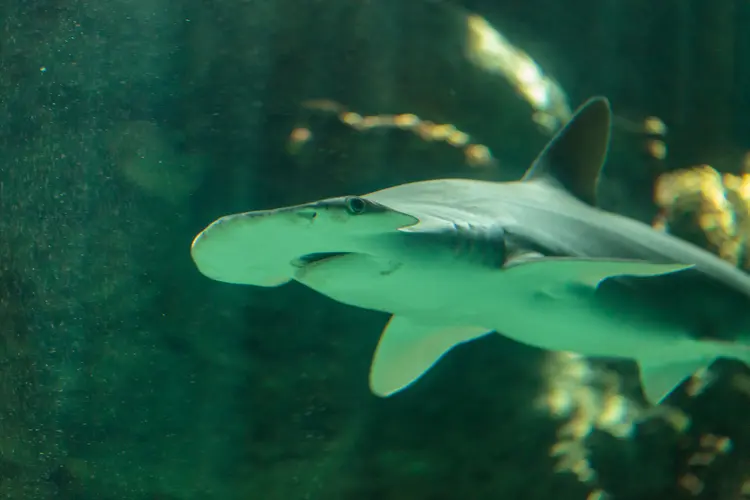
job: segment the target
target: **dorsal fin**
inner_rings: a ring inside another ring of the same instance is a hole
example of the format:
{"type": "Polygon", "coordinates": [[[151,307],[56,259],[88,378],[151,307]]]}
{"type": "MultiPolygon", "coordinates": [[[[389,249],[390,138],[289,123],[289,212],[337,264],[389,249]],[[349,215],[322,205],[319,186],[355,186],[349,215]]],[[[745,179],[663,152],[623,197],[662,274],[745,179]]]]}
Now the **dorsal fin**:
{"type": "Polygon", "coordinates": [[[541,180],[549,180],[556,183],[579,199],[595,207],[598,180],[601,168],[605,161],[609,144],[611,112],[609,102],[605,97],[593,97],[580,106],[571,119],[545,147],[523,177],[522,181],[541,180]]]}

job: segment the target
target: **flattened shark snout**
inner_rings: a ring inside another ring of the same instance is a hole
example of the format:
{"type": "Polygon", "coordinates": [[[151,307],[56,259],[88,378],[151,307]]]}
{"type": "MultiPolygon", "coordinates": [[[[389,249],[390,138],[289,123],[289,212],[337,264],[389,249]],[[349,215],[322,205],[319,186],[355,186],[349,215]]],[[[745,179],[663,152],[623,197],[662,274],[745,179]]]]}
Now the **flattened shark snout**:
{"type": "Polygon", "coordinates": [[[291,280],[295,269],[290,262],[299,255],[293,250],[295,240],[300,238],[305,231],[304,224],[309,222],[304,213],[270,212],[253,212],[222,217],[211,224],[195,238],[191,247],[191,255],[199,271],[207,277],[221,282],[269,287],[281,285],[291,280]]]}
{"type": "Polygon", "coordinates": [[[396,232],[399,228],[416,222],[416,218],[378,206],[368,206],[366,201],[362,200],[363,205],[353,204],[349,198],[340,198],[285,208],[236,214],[223,217],[212,223],[195,238],[191,247],[191,255],[199,271],[211,279],[228,283],[270,287],[282,285],[294,279],[300,269],[323,260],[316,257],[305,259],[306,256],[358,253],[367,253],[373,244],[373,237],[388,232],[396,232]]]}

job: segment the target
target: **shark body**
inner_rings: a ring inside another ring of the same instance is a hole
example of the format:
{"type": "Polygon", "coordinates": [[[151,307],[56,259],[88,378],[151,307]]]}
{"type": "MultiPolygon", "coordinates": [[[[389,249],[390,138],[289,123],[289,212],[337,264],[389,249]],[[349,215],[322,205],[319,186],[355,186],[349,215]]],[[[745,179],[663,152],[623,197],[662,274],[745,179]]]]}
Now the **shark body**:
{"type": "Polygon", "coordinates": [[[750,277],[710,252],[632,219],[601,210],[596,204],[596,187],[609,144],[610,110],[607,99],[594,97],[578,109],[571,121],[548,143],[521,181],[503,182],[444,179],[405,184],[361,196],[338,197],[291,207],[225,216],[207,227],[192,243],[192,257],[204,275],[223,282],[275,287],[294,280],[342,303],[393,314],[380,339],[370,372],[370,387],[374,393],[386,397],[410,385],[455,345],[495,332],[542,349],[569,351],[584,355],[633,359],[639,364],[644,392],[649,401],[659,402],[687,377],[719,356],[750,361],[750,277]]]}

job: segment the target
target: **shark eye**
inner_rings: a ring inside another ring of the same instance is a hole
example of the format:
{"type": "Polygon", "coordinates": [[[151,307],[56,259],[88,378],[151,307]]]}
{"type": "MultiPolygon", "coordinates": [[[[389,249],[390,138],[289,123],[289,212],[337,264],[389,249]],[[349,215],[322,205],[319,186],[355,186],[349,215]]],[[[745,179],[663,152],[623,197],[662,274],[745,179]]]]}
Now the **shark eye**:
{"type": "Polygon", "coordinates": [[[361,198],[357,197],[348,197],[346,200],[346,205],[347,209],[351,214],[356,215],[362,214],[366,210],[367,204],[365,200],[361,198]]]}

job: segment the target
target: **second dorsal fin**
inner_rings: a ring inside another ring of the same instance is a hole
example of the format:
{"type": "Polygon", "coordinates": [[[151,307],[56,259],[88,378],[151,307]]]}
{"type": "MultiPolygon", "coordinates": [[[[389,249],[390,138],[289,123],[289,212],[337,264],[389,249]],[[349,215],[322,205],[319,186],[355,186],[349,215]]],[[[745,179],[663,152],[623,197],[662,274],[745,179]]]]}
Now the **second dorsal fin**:
{"type": "Polygon", "coordinates": [[[609,144],[611,115],[609,101],[604,97],[593,97],[580,106],[571,119],[545,147],[523,177],[522,181],[543,180],[550,180],[579,199],[596,207],[596,194],[599,175],[606,158],[609,144]]]}

